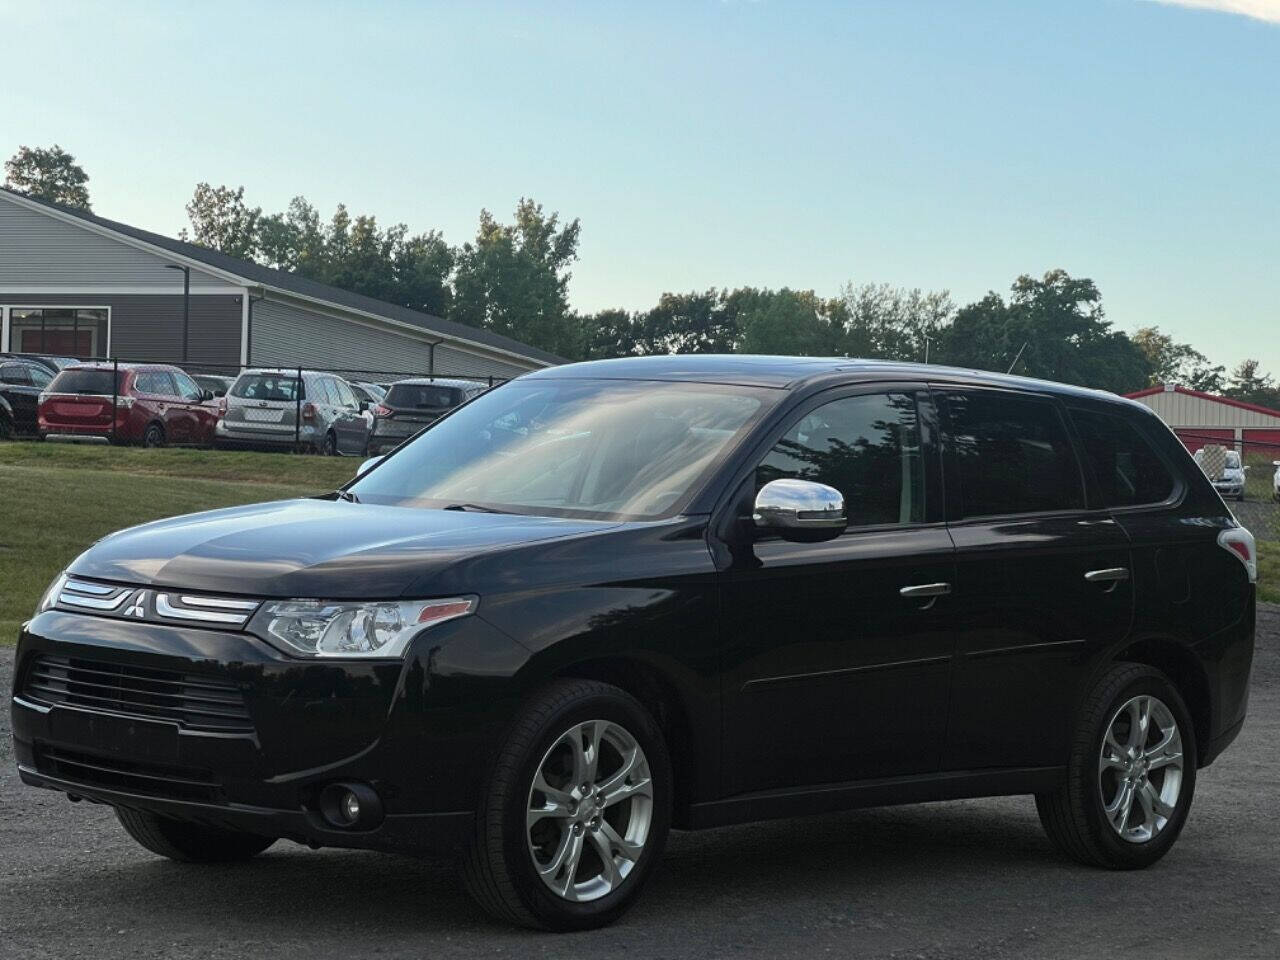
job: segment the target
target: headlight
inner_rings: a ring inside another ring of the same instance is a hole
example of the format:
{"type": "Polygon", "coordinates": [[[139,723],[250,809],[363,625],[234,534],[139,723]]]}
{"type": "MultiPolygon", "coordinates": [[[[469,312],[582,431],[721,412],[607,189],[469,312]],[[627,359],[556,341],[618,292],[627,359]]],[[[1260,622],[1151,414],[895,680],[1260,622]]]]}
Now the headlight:
{"type": "Polygon", "coordinates": [[[35,612],[37,614],[41,613],[53,606],[57,600],[67,579],[67,575],[64,571],[57,576],[43,594],[35,612]]]}
{"type": "Polygon", "coordinates": [[[402,656],[410,640],[424,629],[472,613],[478,603],[475,597],[456,597],[447,599],[416,601],[352,602],[339,601],[295,600],[267,602],[258,616],[269,636],[281,642],[288,651],[314,657],[357,658],[386,658],[402,656]]]}

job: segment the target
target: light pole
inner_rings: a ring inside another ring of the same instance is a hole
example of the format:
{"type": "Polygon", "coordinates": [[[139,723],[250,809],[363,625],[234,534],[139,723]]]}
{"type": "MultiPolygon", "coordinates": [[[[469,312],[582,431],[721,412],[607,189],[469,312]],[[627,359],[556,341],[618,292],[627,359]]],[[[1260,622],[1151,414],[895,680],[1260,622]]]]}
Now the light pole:
{"type": "Polygon", "coordinates": [[[188,361],[189,327],[190,283],[190,267],[181,265],[165,264],[166,269],[181,270],[184,276],[183,298],[184,296],[183,310],[182,344],[181,359],[184,366],[188,361]]]}

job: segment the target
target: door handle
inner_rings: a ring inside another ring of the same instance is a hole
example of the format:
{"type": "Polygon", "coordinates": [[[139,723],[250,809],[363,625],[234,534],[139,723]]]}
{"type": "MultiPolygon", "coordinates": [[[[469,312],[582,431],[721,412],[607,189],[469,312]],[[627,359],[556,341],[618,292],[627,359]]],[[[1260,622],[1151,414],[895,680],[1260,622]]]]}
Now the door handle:
{"type": "Polygon", "coordinates": [[[1130,576],[1129,568],[1119,567],[1088,571],[1084,575],[1085,581],[1092,583],[1118,582],[1128,580],[1130,576]]]}
{"type": "Polygon", "coordinates": [[[952,588],[950,583],[941,582],[928,584],[902,586],[899,591],[900,596],[907,599],[924,598],[933,598],[950,594],[952,588]]]}
{"type": "Polygon", "coordinates": [[[1116,590],[1120,583],[1129,580],[1130,572],[1128,568],[1116,567],[1089,571],[1084,574],[1085,580],[1090,583],[1107,584],[1103,593],[1110,593],[1116,590]]]}

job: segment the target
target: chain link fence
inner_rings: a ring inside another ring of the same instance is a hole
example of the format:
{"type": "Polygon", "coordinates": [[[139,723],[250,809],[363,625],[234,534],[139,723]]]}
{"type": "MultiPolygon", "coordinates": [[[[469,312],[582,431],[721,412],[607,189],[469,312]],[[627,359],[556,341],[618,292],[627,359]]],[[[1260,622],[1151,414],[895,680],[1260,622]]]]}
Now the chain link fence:
{"type": "Polygon", "coordinates": [[[1193,451],[1200,466],[1220,490],[1237,519],[1253,534],[1258,543],[1259,559],[1259,592],[1262,599],[1280,604],[1280,443],[1255,441],[1248,439],[1236,440],[1179,429],[1179,437],[1193,451]],[[1241,480],[1238,500],[1233,494],[1236,478],[1241,480]]]}

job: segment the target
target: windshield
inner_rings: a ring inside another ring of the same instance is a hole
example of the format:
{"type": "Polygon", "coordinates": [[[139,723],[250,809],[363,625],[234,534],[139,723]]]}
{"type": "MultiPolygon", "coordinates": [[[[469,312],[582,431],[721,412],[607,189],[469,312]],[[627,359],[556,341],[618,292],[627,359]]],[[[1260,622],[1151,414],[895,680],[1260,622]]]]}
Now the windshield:
{"type": "Polygon", "coordinates": [[[231,396],[242,399],[283,402],[294,402],[296,398],[297,380],[296,374],[250,374],[239,377],[230,391],[231,396]]]}
{"type": "Polygon", "coordinates": [[[416,384],[397,383],[391,386],[386,398],[387,405],[394,407],[422,409],[436,409],[452,407],[461,403],[462,391],[458,388],[416,384]]]}
{"type": "Polygon", "coordinates": [[[429,507],[487,508],[518,513],[615,519],[655,519],[674,514],[759,415],[779,394],[775,391],[735,386],[621,381],[535,380],[512,382],[486,394],[448,416],[349,488],[362,502],[429,507]]]}
{"type": "Polygon", "coordinates": [[[1225,465],[1226,469],[1240,469],[1241,465],[1240,455],[1237,452],[1231,451],[1226,452],[1225,465]]]}
{"type": "MultiPolygon", "coordinates": [[[[69,368],[59,373],[49,385],[48,390],[52,393],[111,396],[113,392],[112,383],[112,371],[108,369],[69,368]]],[[[117,393],[123,384],[125,371],[118,372],[117,393]]]]}

